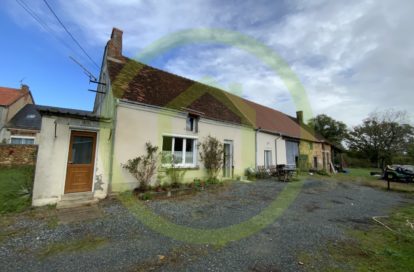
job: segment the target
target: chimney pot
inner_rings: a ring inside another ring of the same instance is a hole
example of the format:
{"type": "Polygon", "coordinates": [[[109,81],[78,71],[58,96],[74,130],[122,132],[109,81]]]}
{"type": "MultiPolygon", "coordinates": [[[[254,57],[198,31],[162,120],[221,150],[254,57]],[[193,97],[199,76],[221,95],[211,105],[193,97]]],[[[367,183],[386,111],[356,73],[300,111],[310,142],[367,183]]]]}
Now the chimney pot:
{"type": "Polygon", "coordinates": [[[111,38],[108,43],[108,56],[120,59],[122,58],[122,39],[123,31],[117,28],[113,28],[111,35],[111,38]]]}

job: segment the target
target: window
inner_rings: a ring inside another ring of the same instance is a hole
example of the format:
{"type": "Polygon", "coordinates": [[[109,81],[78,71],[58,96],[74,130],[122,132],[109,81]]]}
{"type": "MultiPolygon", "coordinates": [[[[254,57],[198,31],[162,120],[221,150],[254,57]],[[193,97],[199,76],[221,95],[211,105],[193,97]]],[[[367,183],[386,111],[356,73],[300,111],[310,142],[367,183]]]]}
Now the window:
{"type": "Polygon", "coordinates": [[[93,143],[94,138],[86,136],[71,136],[73,137],[72,150],[72,154],[71,163],[76,164],[90,164],[92,159],[92,155],[93,143]]]}
{"type": "Polygon", "coordinates": [[[35,138],[34,137],[18,136],[12,136],[10,142],[12,144],[34,144],[35,140],[35,138]]]}
{"type": "Polygon", "coordinates": [[[186,124],[186,129],[187,131],[198,132],[198,118],[196,116],[190,115],[187,117],[186,124]]]}
{"type": "MultiPolygon", "coordinates": [[[[177,166],[196,167],[196,139],[186,138],[180,137],[164,136],[163,141],[162,150],[165,157],[172,156],[174,162],[177,166]]],[[[165,164],[169,161],[164,161],[165,164]]]]}
{"type": "Polygon", "coordinates": [[[265,150],[264,153],[264,164],[265,168],[270,168],[270,167],[272,164],[272,152],[269,150],[265,150]]]}

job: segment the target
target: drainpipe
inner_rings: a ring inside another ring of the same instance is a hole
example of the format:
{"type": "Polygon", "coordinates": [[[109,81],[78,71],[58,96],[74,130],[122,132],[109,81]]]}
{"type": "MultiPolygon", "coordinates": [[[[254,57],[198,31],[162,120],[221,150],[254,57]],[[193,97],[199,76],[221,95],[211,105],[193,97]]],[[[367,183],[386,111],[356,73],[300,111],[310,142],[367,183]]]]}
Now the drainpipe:
{"type": "Polygon", "coordinates": [[[256,129],[255,130],[255,169],[257,170],[258,165],[257,161],[258,155],[258,131],[259,133],[261,129],[260,127],[256,129]]]}
{"type": "Polygon", "coordinates": [[[280,134],[277,136],[279,137],[275,139],[275,163],[276,167],[278,165],[277,160],[278,162],[278,158],[277,151],[278,153],[277,145],[277,141],[282,138],[282,134],[281,133],[277,133],[280,134]]]}
{"type": "Polygon", "coordinates": [[[109,171],[109,175],[108,190],[107,194],[108,194],[112,191],[113,171],[114,154],[115,140],[116,131],[117,117],[117,110],[119,102],[119,100],[117,99],[115,99],[114,104],[113,123],[112,133],[111,138],[110,159],[109,171]]]}

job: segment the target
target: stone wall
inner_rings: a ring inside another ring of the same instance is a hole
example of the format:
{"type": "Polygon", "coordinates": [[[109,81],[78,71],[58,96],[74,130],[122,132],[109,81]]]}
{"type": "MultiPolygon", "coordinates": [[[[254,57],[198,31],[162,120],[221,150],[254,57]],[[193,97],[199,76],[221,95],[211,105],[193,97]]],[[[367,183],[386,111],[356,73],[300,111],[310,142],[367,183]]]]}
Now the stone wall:
{"type": "Polygon", "coordinates": [[[0,166],[24,165],[35,165],[36,163],[37,152],[38,146],[36,145],[20,145],[4,144],[0,144],[0,166]]]}
{"type": "Polygon", "coordinates": [[[299,151],[301,155],[307,155],[308,161],[308,167],[312,169],[319,170],[325,170],[330,171],[330,167],[329,164],[331,161],[331,149],[330,145],[326,144],[305,141],[301,141],[299,147],[299,151]],[[315,168],[314,164],[314,160],[315,156],[317,160],[317,167],[315,168]]]}

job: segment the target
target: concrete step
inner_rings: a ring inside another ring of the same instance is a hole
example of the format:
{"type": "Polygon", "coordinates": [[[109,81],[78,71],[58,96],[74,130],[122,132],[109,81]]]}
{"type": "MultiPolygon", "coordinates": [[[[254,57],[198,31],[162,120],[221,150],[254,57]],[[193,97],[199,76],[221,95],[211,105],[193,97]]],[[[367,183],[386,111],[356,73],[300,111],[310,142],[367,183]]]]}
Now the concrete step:
{"type": "Polygon", "coordinates": [[[97,205],[92,205],[90,206],[82,206],[78,207],[68,208],[59,209],[57,214],[59,222],[59,224],[65,224],[69,223],[82,221],[91,220],[103,217],[103,213],[97,205]]]}
{"type": "Polygon", "coordinates": [[[88,206],[98,203],[99,200],[97,199],[93,199],[91,200],[67,200],[58,202],[56,208],[58,209],[75,208],[75,207],[88,206]]]}
{"type": "Polygon", "coordinates": [[[91,201],[94,197],[92,192],[81,192],[79,193],[72,193],[64,194],[61,199],[62,201],[71,200],[84,200],[91,199],[91,201]]]}

